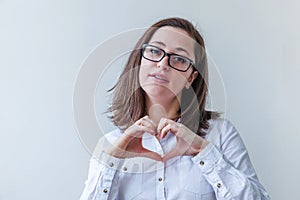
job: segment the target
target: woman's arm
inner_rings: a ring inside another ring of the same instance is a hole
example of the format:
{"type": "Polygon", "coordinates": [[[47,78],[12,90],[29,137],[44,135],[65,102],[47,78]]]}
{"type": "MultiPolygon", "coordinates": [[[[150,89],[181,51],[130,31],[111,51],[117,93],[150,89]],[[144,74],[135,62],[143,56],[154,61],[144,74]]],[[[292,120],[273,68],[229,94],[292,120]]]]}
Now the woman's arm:
{"type": "Polygon", "coordinates": [[[120,130],[114,132],[114,131],[106,135],[100,139],[93,153],[93,156],[90,163],[88,178],[85,184],[85,188],[80,200],[109,199],[116,199],[118,192],[119,185],[118,181],[118,177],[119,169],[123,162],[125,158],[140,156],[147,157],[157,160],[161,160],[160,155],[147,149],[142,146],[142,137],[145,131],[154,135],[155,135],[155,127],[151,119],[147,116],[146,116],[136,121],[132,126],[131,126],[122,133],[121,134],[120,130]]]}
{"type": "Polygon", "coordinates": [[[90,161],[88,177],[85,183],[85,187],[80,199],[81,200],[96,200],[116,199],[118,192],[118,169],[122,162],[122,159],[115,158],[109,155],[102,151],[98,157],[93,156],[90,161]]]}
{"type": "Polygon", "coordinates": [[[194,163],[198,165],[200,170],[214,189],[217,199],[222,200],[236,199],[241,200],[259,200],[270,199],[266,191],[259,181],[251,162],[246,148],[238,132],[230,122],[226,120],[216,120],[219,121],[212,126],[208,136],[209,144],[197,155],[192,159],[194,163]]]}

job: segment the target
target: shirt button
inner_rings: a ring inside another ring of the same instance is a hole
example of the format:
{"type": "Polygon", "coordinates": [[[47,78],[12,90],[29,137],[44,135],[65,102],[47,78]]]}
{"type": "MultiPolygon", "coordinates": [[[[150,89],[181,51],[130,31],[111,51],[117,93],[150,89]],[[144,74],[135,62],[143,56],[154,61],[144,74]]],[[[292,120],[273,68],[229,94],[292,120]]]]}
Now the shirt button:
{"type": "Polygon", "coordinates": [[[109,191],[106,189],[104,189],[103,192],[106,193],[109,191]]]}
{"type": "Polygon", "coordinates": [[[217,186],[219,188],[221,188],[222,185],[220,184],[222,183],[218,183],[217,186]]]}
{"type": "Polygon", "coordinates": [[[109,162],[109,166],[112,167],[115,165],[111,162],[110,164],[109,162]]]}
{"type": "Polygon", "coordinates": [[[199,165],[200,164],[202,167],[204,165],[204,161],[200,161],[199,165]]]}
{"type": "Polygon", "coordinates": [[[123,171],[127,171],[127,167],[123,167],[123,171]]]}
{"type": "Polygon", "coordinates": [[[158,180],[161,182],[163,180],[160,176],[158,180]]]}

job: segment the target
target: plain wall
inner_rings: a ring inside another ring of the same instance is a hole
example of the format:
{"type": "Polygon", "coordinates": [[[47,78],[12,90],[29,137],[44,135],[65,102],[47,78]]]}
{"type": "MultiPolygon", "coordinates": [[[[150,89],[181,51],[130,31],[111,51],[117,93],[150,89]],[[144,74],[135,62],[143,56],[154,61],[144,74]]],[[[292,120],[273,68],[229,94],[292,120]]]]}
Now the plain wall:
{"type": "Polygon", "coordinates": [[[74,84],[82,62],[97,45],[107,39],[126,30],[148,26],[160,19],[171,16],[183,17],[194,21],[204,36],[209,54],[217,65],[223,79],[226,93],[226,117],[235,124],[243,138],[259,177],[273,200],[288,199],[300,199],[300,190],[298,189],[300,161],[296,153],[300,151],[299,139],[300,126],[299,120],[300,110],[299,77],[300,71],[298,54],[300,44],[299,15],[300,1],[283,0],[221,1],[210,0],[198,1],[162,1],[154,0],[150,2],[134,0],[120,1],[53,0],[43,1],[0,0],[0,134],[0,200],[38,199],[49,200],[78,199],[83,189],[88,170],[89,154],[81,143],[73,121],[72,98],[74,84]]]}

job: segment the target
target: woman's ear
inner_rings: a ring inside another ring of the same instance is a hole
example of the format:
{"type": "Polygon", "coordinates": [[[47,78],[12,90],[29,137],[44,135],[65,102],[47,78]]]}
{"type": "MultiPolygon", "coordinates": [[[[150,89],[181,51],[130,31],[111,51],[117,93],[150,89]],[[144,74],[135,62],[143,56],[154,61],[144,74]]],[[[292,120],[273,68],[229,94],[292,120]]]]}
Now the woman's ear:
{"type": "Polygon", "coordinates": [[[189,88],[195,79],[198,75],[198,71],[194,70],[196,71],[193,71],[189,78],[188,78],[185,88],[188,89],[189,89],[189,88]]]}

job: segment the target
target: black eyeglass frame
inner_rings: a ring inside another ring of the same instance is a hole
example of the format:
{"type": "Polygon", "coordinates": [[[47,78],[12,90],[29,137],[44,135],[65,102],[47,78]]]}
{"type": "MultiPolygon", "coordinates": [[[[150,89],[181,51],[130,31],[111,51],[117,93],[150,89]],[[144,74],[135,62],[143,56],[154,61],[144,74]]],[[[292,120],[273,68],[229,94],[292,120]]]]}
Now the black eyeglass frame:
{"type": "Polygon", "coordinates": [[[142,55],[142,57],[150,61],[155,62],[159,62],[166,56],[168,56],[168,63],[169,67],[173,68],[173,69],[183,72],[189,71],[187,70],[192,66],[194,69],[195,67],[194,62],[190,59],[184,56],[172,53],[168,53],[162,49],[156,46],[148,44],[143,44],[142,47],[141,51],[142,55]],[[186,59],[190,62],[189,65],[186,70],[183,70],[175,68],[172,65],[171,67],[170,60],[170,56],[173,56],[171,55],[179,56],[186,59]],[[158,60],[153,60],[148,58],[144,56],[144,52],[146,47],[150,47],[148,46],[152,47],[157,48],[157,49],[162,51],[164,55],[158,60]]]}

